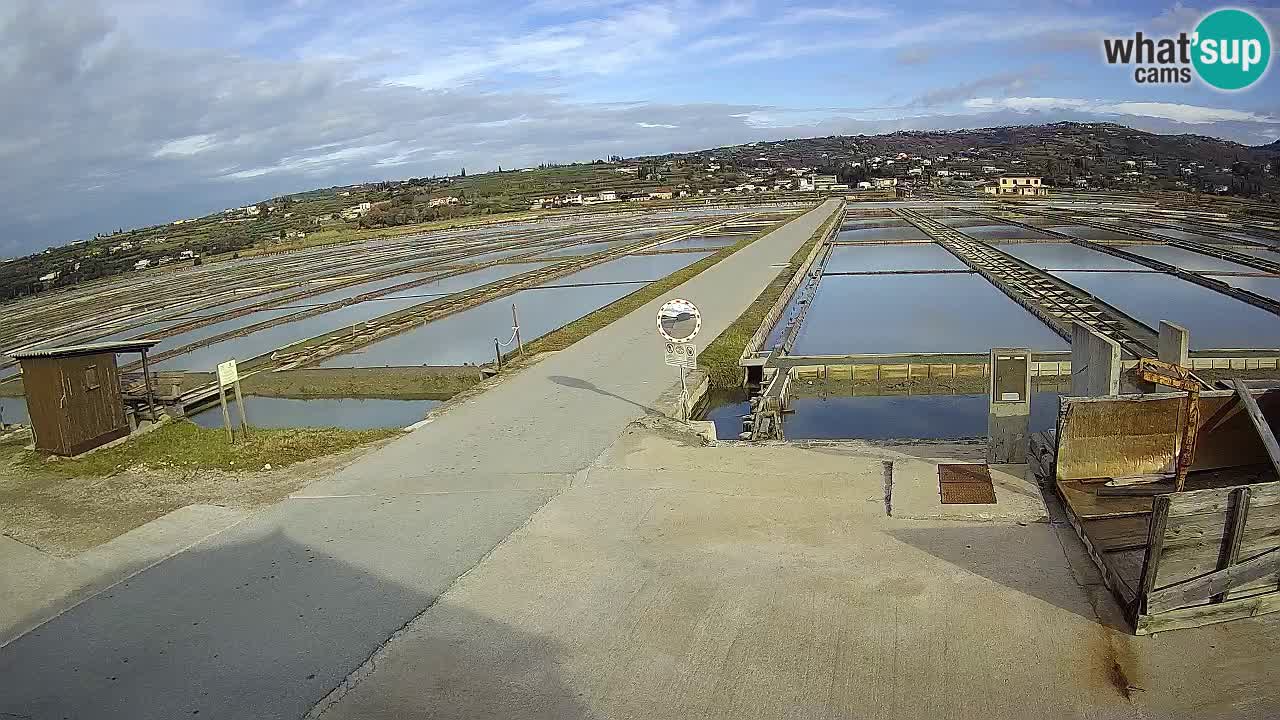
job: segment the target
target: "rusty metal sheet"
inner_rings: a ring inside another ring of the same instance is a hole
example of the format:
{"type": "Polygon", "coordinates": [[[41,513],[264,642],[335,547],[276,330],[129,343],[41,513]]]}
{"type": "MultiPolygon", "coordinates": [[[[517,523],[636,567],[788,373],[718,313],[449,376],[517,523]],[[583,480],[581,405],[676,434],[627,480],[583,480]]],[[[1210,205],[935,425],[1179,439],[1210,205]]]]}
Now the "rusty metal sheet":
{"type": "Polygon", "coordinates": [[[942,504],[995,504],[996,500],[988,466],[984,464],[940,464],[938,468],[939,476],[939,485],[942,504]]]}

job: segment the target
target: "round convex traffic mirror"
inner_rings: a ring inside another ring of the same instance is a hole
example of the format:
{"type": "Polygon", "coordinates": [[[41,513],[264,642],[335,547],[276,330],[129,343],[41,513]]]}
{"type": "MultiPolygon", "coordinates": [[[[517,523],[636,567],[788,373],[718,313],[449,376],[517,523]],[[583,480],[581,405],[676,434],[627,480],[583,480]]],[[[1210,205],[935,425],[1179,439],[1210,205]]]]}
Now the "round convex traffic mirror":
{"type": "Polygon", "coordinates": [[[693,303],[682,299],[672,299],[663,304],[658,313],[657,324],[660,334],[667,340],[673,342],[689,342],[700,331],[701,319],[699,310],[693,303]]]}

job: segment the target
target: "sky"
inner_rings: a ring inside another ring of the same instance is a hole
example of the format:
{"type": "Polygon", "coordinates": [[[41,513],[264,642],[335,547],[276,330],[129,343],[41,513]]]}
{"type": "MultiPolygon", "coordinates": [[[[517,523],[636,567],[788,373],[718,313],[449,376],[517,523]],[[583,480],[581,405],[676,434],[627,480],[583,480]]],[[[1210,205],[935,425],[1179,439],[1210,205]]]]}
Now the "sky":
{"type": "MultiPolygon", "coordinates": [[[[1101,38],[1188,31],[1215,5],[1070,1],[782,2],[775,0],[540,0],[464,3],[328,0],[5,0],[0,6],[0,184],[8,221],[0,225],[0,256],[15,256],[116,229],[171,221],[286,193],[355,182],[469,172],[704,148],[761,140],[917,129],[947,129],[1076,120],[1117,122],[1156,132],[1210,135],[1255,145],[1280,139],[1280,73],[1273,70],[1245,92],[1224,93],[1202,85],[1136,85],[1131,70],[1103,63],[1101,38]]],[[[1263,18],[1279,46],[1280,7],[1238,4],[1263,18]]]]}

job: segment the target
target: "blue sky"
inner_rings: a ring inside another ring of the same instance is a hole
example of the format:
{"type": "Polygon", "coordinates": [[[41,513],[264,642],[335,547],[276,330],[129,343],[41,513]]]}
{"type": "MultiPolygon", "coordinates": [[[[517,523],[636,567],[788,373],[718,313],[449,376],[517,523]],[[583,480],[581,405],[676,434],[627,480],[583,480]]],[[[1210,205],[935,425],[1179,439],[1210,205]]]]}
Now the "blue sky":
{"type": "MultiPolygon", "coordinates": [[[[693,149],[760,139],[1077,120],[1109,120],[1161,132],[1192,132],[1258,145],[1280,138],[1280,76],[1274,71],[1246,92],[1221,93],[1200,85],[1140,87],[1127,70],[1102,63],[1101,37],[1188,31],[1214,5],[1018,1],[887,3],[627,0],[475,3],[195,0],[11,0],[0,7],[0,90],[8,104],[0,141],[0,190],[14,200],[0,245],[0,255],[15,255],[120,226],[161,222],[283,193],[342,183],[595,158],[693,149]]],[[[1280,8],[1247,5],[1273,27],[1280,27],[1280,8]]]]}

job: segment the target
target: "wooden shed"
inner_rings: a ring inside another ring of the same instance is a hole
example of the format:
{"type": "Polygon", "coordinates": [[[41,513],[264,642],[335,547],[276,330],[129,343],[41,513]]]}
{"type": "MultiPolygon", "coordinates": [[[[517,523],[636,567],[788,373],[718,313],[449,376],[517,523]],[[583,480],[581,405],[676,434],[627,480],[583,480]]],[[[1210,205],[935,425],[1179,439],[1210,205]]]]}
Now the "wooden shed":
{"type": "Polygon", "coordinates": [[[146,352],[158,342],[149,340],[130,341],[35,349],[12,354],[20,361],[28,411],[37,448],[62,456],[78,455],[129,434],[130,426],[125,412],[116,353],[142,352],[145,364],[146,352]]]}

